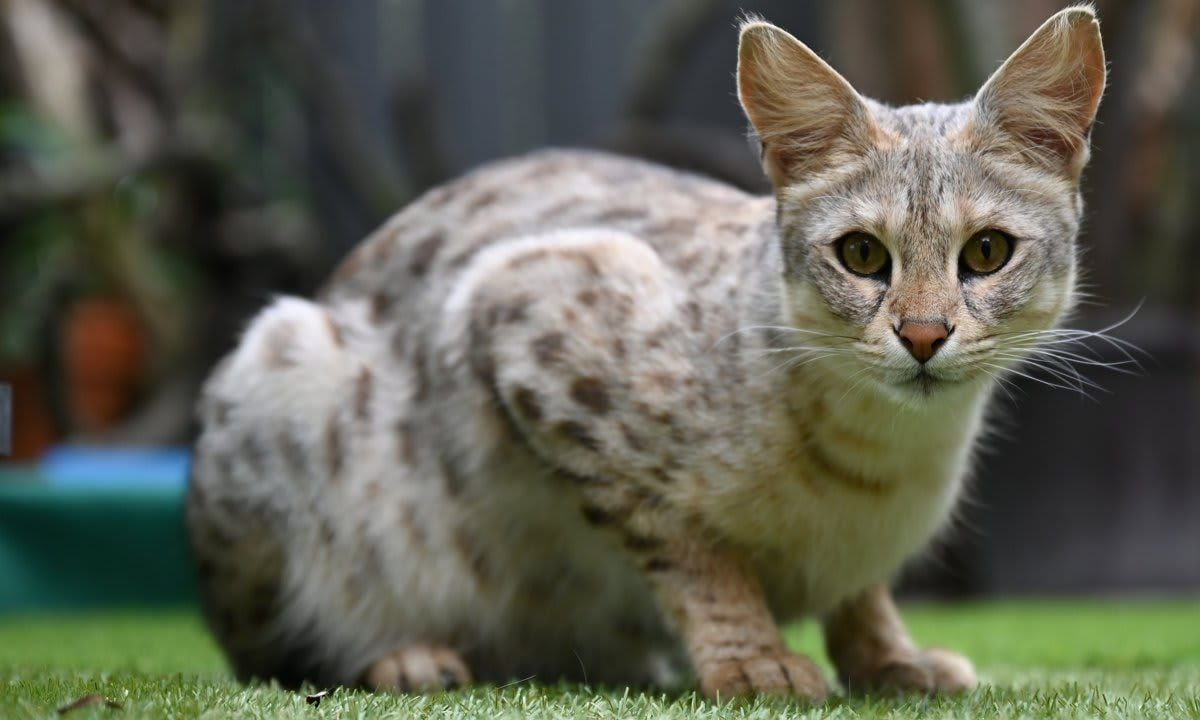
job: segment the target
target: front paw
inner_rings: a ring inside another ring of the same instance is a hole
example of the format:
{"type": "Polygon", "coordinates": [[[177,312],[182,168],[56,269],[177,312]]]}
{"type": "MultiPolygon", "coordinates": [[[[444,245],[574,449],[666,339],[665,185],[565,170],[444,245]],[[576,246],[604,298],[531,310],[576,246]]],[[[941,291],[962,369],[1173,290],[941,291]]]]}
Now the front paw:
{"type": "Polygon", "coordinates": [[[930,648],[910,655],[888,660],[867,671],[863,671],[843,678],[847,691],[853,694],[883,692],[902,694],[950,695],[968,693],[977,686],[976,674],[970,661],[962,655],[944,649],[930,648]]]}
{"type": "Polygon", "coordinates": [[[811,659],[782,649],[767,654],[737,659],[727,659],[711,662],[699,670],[701,691],[709,698],[719,699],[756,694],[769,694],[802,698],[814,703],[820,703],[830,694],[830,688],[820,668],[811,659]]]}

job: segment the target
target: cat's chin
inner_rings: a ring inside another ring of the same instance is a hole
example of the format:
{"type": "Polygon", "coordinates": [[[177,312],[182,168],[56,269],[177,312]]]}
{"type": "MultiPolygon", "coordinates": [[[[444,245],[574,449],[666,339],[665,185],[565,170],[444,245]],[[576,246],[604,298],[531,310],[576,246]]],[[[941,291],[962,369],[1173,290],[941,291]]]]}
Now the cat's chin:
{"type": "Polygon", "coordinates": [[[977,379],[969,376],[954,376],[942,373],[931,372],[923,367],[903,377],[886,384],[886,390],[895,398],[903,402],[935,402],[941,399],[954,397],[975,392],[979,386],[977,379]]]}

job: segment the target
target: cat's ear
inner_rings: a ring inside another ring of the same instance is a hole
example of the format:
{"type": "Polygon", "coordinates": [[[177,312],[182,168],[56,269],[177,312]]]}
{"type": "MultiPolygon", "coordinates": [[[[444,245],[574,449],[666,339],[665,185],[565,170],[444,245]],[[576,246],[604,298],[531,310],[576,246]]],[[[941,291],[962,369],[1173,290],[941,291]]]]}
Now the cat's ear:
{"type": "Polygon", "coordinates": [[[1080,6],[1060,11],[1043,24],[993,75],[978,93],[975,100],[975,130],[989,140],[1043,164],[1076,180],[1087,162],[1090,133],[1105,85],[1106,66],[1098,23],[1092,9],[1080,6]]]}
{"type": "Polygon", "coordinates": [[[737,78],[739,99],[762,144],[763,160],[768,175],[778,187],[793,181],[807,171],[837,163],[849,153],[864,153],[878,133],[866,103],[844,78],[805,45],[784,30],[765,22],[751,19],[741,25],[737,78]]]}

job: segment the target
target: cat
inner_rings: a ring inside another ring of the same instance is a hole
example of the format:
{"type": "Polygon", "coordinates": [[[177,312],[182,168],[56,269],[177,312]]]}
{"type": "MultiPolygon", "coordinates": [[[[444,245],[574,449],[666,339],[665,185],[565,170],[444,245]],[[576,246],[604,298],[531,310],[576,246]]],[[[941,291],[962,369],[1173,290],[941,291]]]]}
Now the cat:
{"type": "Polygon", "coordinates": [[[315,301],[283,296],[258,314],[206,384],[186,513],[207,619],[239,677],[420,692],[527,678],[673,687],[693,680],[709,698],[773,692],[819,702],[832,688],[817,664],[785,647],[777,622],[818,617],[839,680],[850,690],[957,694],[977,686],[972,663],[949,650],[919,648],[908,636],[888,588],[889,579],[948,521],[999,373],[1010,367],[1073,306],[1080,204],[1079,182],[1106,73],[1099,27],[1091,8],[1074,6],[1051,17],[965,103],[891,108],[864,98],[818,56],[785,31],[756,18],[741,24],[737,93],[757,137],[774,196],[754,197],[709,179],[594,152],[544,151],[486,166],[424,195],[386,223],[345,260],[315,301]]]}

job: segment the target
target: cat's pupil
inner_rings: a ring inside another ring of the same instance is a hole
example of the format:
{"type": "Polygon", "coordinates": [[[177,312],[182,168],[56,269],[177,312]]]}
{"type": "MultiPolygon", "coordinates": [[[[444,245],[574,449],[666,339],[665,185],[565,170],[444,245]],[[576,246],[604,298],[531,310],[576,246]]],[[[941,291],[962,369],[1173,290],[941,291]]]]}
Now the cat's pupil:
{"type": "Polygon", "coordinates": [[[864,240],[860,240],[858,244],[860,259],[865,264],[868,260],[870,256],[870,246],[868,241],[864,240]]]}
{"type": "Polygon", "coordinates": [[[991,252],[991,241],[989,236],[985,236],[980,239],[980,253],[985,260],[990,260],[991,252]]]}

